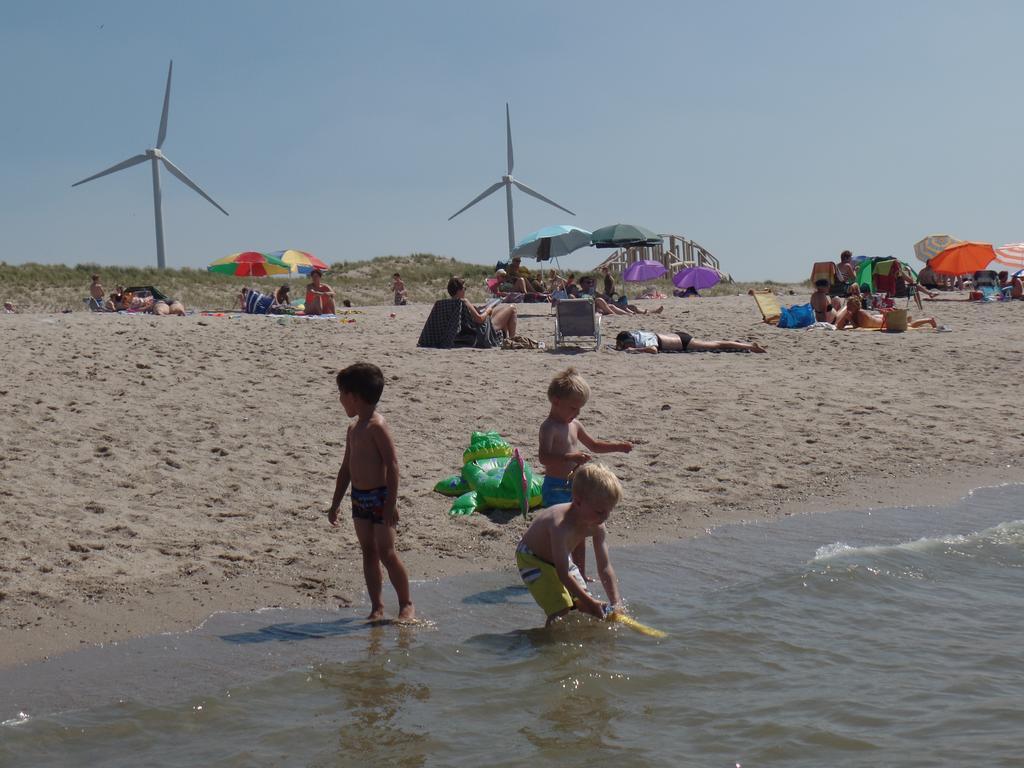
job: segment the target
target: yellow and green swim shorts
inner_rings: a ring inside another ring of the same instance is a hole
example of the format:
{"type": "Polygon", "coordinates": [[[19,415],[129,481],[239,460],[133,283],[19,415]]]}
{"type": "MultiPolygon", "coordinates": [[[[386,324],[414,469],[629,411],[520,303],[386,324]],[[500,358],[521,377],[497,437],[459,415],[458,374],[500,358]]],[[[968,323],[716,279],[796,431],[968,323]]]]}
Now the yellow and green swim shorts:
{"type": "MultiPolygon", "coordinates": [[[[574,607],[574,600],[565,586],[560,580],[554,565],[537,557],[522,541],[516,549],[516,560],[520,575],[532,596],[548,617],[574,607]]],[[[570,560],[569,576],[586,592],[586,584],[576,565],[570,560]]]]}

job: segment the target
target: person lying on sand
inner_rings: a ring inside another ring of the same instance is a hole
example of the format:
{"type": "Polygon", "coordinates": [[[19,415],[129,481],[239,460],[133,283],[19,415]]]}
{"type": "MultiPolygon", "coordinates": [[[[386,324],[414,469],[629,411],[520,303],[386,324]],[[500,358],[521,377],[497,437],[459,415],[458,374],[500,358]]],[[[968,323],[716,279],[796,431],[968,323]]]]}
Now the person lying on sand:
{"type": "Polygon", "coordinates": [[[596,279],[591,276],[586,276],[580,279],[580,289],[581,297],[588,296],[593,297],[596,313],[603,315],[617,315],[660,314],[664,310],[663,305],[653,310],[642,309],[634,305],[623,306],[616,303],[607,301],[604,297],[596,294],[596,279]]]}
{"type": "Polygon", "coordinates": [[[708,341],[697,339],[685,331],[679,331],[674,333],[662,334],[639,330],[637,331],[623,331],[617,334],[615,347],[617,350],[635,353],[640,352],[655,354],[662,352],[740,351],[759,353],[765,353],[766,349],[755,342],[751,343],[725,340],[708,341]]]}
{"type": "Polygon", "coordinates": [[[186,312],[184,305],[181,301],[174,299],[170,299],[166,301],[162,300],[158,300],[151,305],[150,312],[155,315],[162,316],[174,315],[177,316],[185,316],[186,312]]]}
{"type": "MultiPolygon", "coordinates": [[[[835,324],[838,331],[847,327],[879,329],[883,327],[884,315],[864,310],[859,299],[852,297],[847,299],[846,306],[838,313],[835,324]]],[[[908,327],[918,328],[929,324],[932,328],[937,328],[937,323],[934,317],[930,317],[917,320],[908,315],[907,319],[908,327]]]]}

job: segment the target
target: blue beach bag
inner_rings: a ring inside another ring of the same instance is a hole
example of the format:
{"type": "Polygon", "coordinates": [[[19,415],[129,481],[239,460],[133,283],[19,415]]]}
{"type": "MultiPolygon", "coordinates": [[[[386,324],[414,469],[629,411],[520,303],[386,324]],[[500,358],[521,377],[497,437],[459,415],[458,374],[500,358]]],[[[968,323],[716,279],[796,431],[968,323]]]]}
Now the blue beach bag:
{"type": "Polygon", "coordinates": [[[782,307],[778,324],[778,328],[801,328],[811,326],[815,321],[815,317],[813,309],[809,303],[802,305],[794,305],[790,307],[782,307]]]}

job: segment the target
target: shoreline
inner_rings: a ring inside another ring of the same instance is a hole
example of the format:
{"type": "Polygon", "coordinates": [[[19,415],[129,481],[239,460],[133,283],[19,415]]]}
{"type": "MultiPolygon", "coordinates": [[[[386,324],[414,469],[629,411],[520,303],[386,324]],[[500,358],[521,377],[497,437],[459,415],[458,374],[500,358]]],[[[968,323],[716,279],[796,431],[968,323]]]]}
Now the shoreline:
{"type": "MultiPolygon", "coordinates": [[[[285,604],[253,605],[244,599],[244,605],[222,605],[208,612],[177,615],[159,610],[158,604],[168,605],[160,598],[175,598],[176,590],[163,595],[155,593],[140,610],[134,622],[126,622],[122,627],[126,634],[96,642],[81,637],[77,647],[58,647],[46,655],[12,658],[6,653],[0,668],[0,674],[40,664],[69,662],[77,651],[89,649],[96,650],[107,644],[113,645],[165,635],[190,634],[200,630],[221,612],[242,614],[268,610],[340,610],[343,606],[335,605],[285,604]]],[[[877,509],[926,509],[930,507],[953,507],[980,490],[1002,487],[1024,487],[1024,481],[987,482],[969,487],[965,493],[949,496],[949,491],[962,484],[953,483],[932,495],[929,502],[906,504],[896,502],[865,509],[852,508],[841,504],[828,508],[809,508],[799,512],[796,508],[814,506],[812,501],[781,510],[781,515],[766,518],[746,518],[720,522],[713,528],[697,532],[692,536],[642,542],[633,539],[611,542],[615,548],[626,546],[634,550],[709,536],[718,528],[755,522],[771,525],[787,517],[861,512],[867,514],[877,509]]],[[[510,564],[490,563],[476,566],[463,562],[463,567],[424,577],[420,582],[434,583],[458,578],[469,573],[508,573],[511,579],[515,575],[510,564]]],[[[111,615],[93,616],[94,620],[110,620],[111,615]]]]}
{"type": "MultiPolygon", "coordinates": [[[[769,355],[713,354],[634,356],[611,352],[572,354],[532,351],[418,350],[414,344],[429,306],[363,307],[350,323],[293,320],[22,315],[1,317],[11,359],[0,374],[0,478],[0,543],[0,670],[88,646],[194,627],[213,613],[270,607],[336,609],[365,600],[361,569],[352,529],[331,530],[323,519],[344,441],[344,424],[331,375],[341,365],[367,358],[383,368],[388,379],[380,408],[391,426],[401,462],[399,551],[413,580],[510,568],[522,521],[505,513],[449,518],[449,500],[431,491],[434,483],[457,470],[471,430],[496,428],[535,465],[536,431],[546,412],[544,391],[552,373],[575,364],[595,392],[579,419],[594,436],[634,440],[634,452],[600,457],[622,477],[627,496],[610,523],[611,545],[646,545],[700,535],[719,525],[815,512],[953,503],[974,488],[1020,481],[1024,431],[1003,419],[1002,405],[1019,399],[1022,367],[1018,349],[1024,318],[1017,306],[942,306],[940,322],[953,324],[955,334],[804,333],[763,326],[751,299],[746,296],[667,301],[662,317],[604,319],[606,339],[622,328],[691,329],[701,337],[758,340],[769,355]]],[[[550,342],[553,321],[544,306],[521,305],[520,333],[550,342]]]]}

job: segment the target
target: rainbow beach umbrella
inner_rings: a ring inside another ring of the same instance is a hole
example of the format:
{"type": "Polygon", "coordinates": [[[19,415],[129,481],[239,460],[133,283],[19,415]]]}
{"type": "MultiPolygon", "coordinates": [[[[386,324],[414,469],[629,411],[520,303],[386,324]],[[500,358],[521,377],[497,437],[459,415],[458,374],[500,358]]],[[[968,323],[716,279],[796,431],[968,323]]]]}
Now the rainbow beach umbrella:
{"type": "Polygon", "coordinates": [[[209,272],[245,277],[264,277],[270,275],[279,275],[288,274],[291,270],[288,264],[271,255],[253,251],[247,251],[229,255],[210,264],[207,268],[209,272]]]}
{"type": "Polygon", "coordinates": [[[289,266],[290,270],[294,274],[308,275],[314,269],[318,269],[322,271],[327,271],[328,266],[310,253],[292,249],[272,252],[269,255],[279,259],[289,266]]]}

